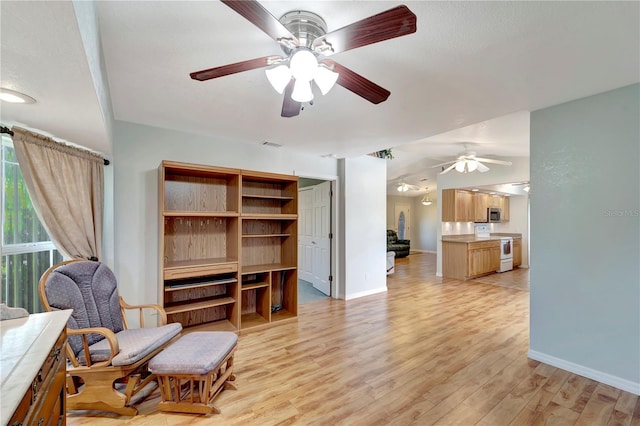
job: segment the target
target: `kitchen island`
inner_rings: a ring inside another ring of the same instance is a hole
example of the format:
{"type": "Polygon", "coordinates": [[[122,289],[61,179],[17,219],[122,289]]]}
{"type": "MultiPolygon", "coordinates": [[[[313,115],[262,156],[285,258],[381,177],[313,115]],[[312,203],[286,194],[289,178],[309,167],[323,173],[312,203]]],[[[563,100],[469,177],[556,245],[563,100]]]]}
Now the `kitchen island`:
{"type": "Polygon", "coordinates": [[[492,233],[489,237],[479,238],[473,234],[453,235],[442,236],[443,263],[443,278],[469,279],[497,272],[500,268],[501,241],[505,237],[513,238],[513,267],[521,265],[521,234],[509,233],[492,233]]]}

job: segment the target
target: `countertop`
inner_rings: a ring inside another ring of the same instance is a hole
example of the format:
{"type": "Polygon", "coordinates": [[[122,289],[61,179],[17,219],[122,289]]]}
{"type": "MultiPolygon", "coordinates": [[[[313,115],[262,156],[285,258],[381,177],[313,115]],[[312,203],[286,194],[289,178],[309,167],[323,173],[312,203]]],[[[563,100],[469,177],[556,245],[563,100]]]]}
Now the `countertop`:
{"type": "Polygon", "coordinates": [[[66,325],[73,310],[62,310],[53,312],[34,314],[22,318],[0,321],[0,393],[2,397],[0,403],[0,424],[6,425],[48,356],[52,348],[66,325]]]}
{"type": "Polygon", "coordinates": [[[442,242],[466,243],[499,240],[503,237],[510,237],[514,239],[521,239],[523,234],[517,233],[491,233],[489,238],[478,238],[473,234],[451,235],[442,235],[442,242]]]}

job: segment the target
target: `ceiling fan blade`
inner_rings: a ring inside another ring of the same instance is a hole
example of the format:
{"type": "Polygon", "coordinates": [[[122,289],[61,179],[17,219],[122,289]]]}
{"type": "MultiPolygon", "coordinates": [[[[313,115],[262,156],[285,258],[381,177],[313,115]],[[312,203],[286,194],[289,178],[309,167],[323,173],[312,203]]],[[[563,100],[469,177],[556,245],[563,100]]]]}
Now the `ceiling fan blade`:
{"type": "Polygon", "coordinates": [[[406,35],[416,32],[416,15],[411,12],[406,6],[401,5],[328,33],[315,39],[312,45],[314,49],[323,45],[329,45],[333,49],[324,54],[332,54],[342,52],[359,47],[406,35]]]}
{"type": "Polygon", "coordinates": [[[456,166],[456,162],[455,162],[452,164],[447,168],[440,173],[441,175],[444,174],[448,173],[450,171],[456,166]]]}
{"type": "Polygon", "coordinates": [[[508,166],[512,165],[512,162],[508,161],[491,159],[485,158],[480,158],[476,157],[475,160],[495,164],[508,165],[508,166]]]}
{"type": "Polygon", "coordinates": [[[294,44],[299,45],[298,39],[286,29],[283,24],[259,3],[254,0],[220,0],[226,5],[242,16],[276,41],[280,39],[291,39],[294,44]]]}
{"type": "Polygon", "coordinates": [[[337,72],[339,75],[336,83],[358,95],[375,104],[378,104],[384,101],[389,97],[390,93],[389,91],[376,84],[346,67],[343,66],[334,61],[328,59],[321,61],[333,68],[334,72],[337,72]]]}
{"type": "Polygon", "coordinates": [[[292,79],[285,89],[284,93],[284,97],[281,115],[283,117],[293,117],[299,115],[301,108],[301,103],[293,100],[291,97],[291,93],[293,92],[295,81],[292,79]]]}
{"type": "Polygon", "coordinates": [[[482,173],[486,172],[490,170],[490,168],[480,162],[476,160],[477,166],[477,170],[482,173]]]}
{"type": "Polygon", "coordinates": [[[447,165],[454,164],[458,161],[457,160],[454,160],[446,162],[431,166],[431,168],[435,168],[440,167],[447,165]]]}
{"type": "Polygon", "coordinates": [[[271,65],[275,61],[285,59],[280,56],[268,56],[266,57],[258,58],[226,65],[203,70],[190,73],[191,78],[195,80],[204,81],[232,74],[255,69],[265,67],[271,65]]]}

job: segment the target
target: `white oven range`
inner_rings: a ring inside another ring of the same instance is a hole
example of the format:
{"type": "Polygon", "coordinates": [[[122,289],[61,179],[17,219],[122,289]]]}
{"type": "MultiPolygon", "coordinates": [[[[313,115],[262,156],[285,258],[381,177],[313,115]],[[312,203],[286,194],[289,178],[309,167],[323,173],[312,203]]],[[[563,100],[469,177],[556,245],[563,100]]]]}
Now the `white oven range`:
{"type": "Polygon", "coordinates": [[[513,269],[513,252],[512,254],[513,241],[512,237],[500,237],[500,267],[497,272],[504,272],[509,271],[513,269]]]}

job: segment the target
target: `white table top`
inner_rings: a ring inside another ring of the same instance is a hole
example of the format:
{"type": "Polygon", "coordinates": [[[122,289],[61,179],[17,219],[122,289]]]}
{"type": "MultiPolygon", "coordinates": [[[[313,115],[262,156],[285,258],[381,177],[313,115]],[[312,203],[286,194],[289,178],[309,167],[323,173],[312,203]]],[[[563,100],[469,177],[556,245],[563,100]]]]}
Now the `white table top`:
{"type": "Polygon", "coordinates": [[[34,314],[22,318],[0,321],[0,378],[1,382],[0,393],[0,424],[6,425],[12,416],[62,331],[66,325],[73,310],[65,310],[53,312],[34,314]]]}

